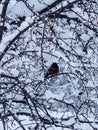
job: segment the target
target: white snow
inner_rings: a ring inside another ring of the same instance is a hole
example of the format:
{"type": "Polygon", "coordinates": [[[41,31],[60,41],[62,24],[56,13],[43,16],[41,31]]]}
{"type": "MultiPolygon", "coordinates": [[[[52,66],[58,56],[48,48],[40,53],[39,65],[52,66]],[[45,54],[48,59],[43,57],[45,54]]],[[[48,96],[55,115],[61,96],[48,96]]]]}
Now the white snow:
{"type": "Polygon", "coordinates": [[[10,73],[14,76],[18,76],[19,75],[19,71],[17,69],[13,68],[14,69],[11,69],[10,73]]]}
{"type": "MultiPolygon", "coordinates": [[[[79,130],[94,130],[91,126],[98,127],[97,123],[95,123],[95,119],[98,115],[95,115],[94,111],[98,106],[95,108],[98,103],[97,87],[98,85],[94,78],[97,72],[98,68],[98,39],[94,36],[95,34],[93,30],[91,30],[81,23],[76,25],[72,19],[70,25],[69,25],[65,19],[57,20],[52,23],[50,20],[50,24],[45,23],[46,27],[45,26],[45,31],[46,37],[53,37],[52,41],[48,42],[46,38],[43,42],[46,44],[42,44],[42,49],[41,46],[42,40],[37,40],[42,38],[44,24],[45,20],[48,22],[44,15],[41,16],[37,13],[48,5],[54,2],[56,0],[50,1],[52,0],[26,0],[27,4],[32,10],[31,12],[22,1],[16,0],[11,0],[8,7],[6,16],[8,19],[5,24],[8,30],[4,34],[2,39],[0,43],[0,52],[1,54],[8,45],[9,45],[10,41],[14,39],[19,33],[30,25],[34,21],[36,20],[33,30],[31,26],[24,34],[19,37],[7,52],[0,64],[0,65],[4,63],[3,67],[0,68],[0,74],[4,72],[14,77],[20,76],[21,87],[23,87],[27,90],[30,95],[32,99],[40,95],[41,94],[43,96],[38,97],[39,105],[42,101],[46,108],[51,108],[47,110],[50,115],[57,120],[66,119],[60,123],[69,126],[74,124],[74,129],[79,130]],[[57,62],[60,68],[60,73],[65,72],[65,75],[58,75],[53,78],[44,79],[44,73],[47,69],[53,62],[57,62]],[[17,16],[26,16],[26,18],[19,26],[15,25],[10,25],[8,21],[15,20],[19,17],[17,16]],[[76,115],[80,120],[85,122],[85,118],[81,114],[77,113],[71,105],[76,107],[79,112],[84,114],[87,119],[92,122],[91,125],[89,123],[82,123],[75,119],[76,115]],[[84,53],[82,48],[88,41],[90,37],[96,38],[90,42],[87,48],[87,54],[84,53]],[[42,83],[37,86],[38,93],[39,95],[35,96],[36,91],[34,87],[37,81],[38,84],[39,80],[42,83]],[[76,30],[81,35],[82,43],[76,36],[76,30]],[[50,26],[54,26],[53,28],[56,34],[56,36],[50,31],[49,33],[50,26]],[[58,44],[64,49],[64,53],[56,44],[56,40],[58,40],[58,44]],[[88,103],[86,105],[85,101],[89,100],[92,102],[90,108],[88,103]],[[82,60],[77,58],[75,55],[77,54],[82,56],[82,60]],[[44,20],[39,23],[37,21],[40,17],[44,20]],[[79,96],[79,93],[83,91],[83,94],[79,96]],[[88,79],[83,82],[83,78],[88,79]],[[83,68],[85,65],[86,69],[83,68]],[[92,90],[87,91],[91,88],[92,90]],[[34,12],[36,14],[34,17],[34,12]],[[13,59],[10,61],[11,57],[13,59]],[[65,105],[69,103],[70,105],[65,105]],[[17,47],[14,45],[17,44],[17,47]],[[44,65],[44,68],[41,67],[44,65]],[[81,109],[78,108],[81,106],[81,109]],[[37,51],[33,53],[33,51],[37,51]]],[[[1,99],[10,99],[8,103],[7,109],[12,110],[15,115],[19,118],[26,128],[28,130],[30,125],[32,130],[35,125],[34,121],[34,125],[32,119],[26,116],[17,116],[17,112],[21,111],[30,113],[29,107],[31,107],[33,112],[37,115],[33,105],[28,97],[27,98],[29,104],[30,102],[30,106],[25,105],[21,104],[16,105],[16,103],[13,104],[11,98],[19,100],[24,100],[25,94],[20,91],[19,85],[14,88],[8,84],[7,87],[6,93],[4,94],[6,83],[3,87],[3,84],[0,84],[2,89],[0,90],[1,99]]],[[[75,12],[69,11],[63,12],[69,17],[74,18],[79,18],[80,21],[83,18],[82,22],[86,24],[90,20],[87,13],[83,13],[86,11],[84,9],[80,8],[76,5],[71,9],[75,12]]],[[[70,0],[68,1],[62,1],[64,2],[56,7],[51,10],[54,11],[63,7],[75,0],[70,0]]],[[[57,127],[51,124],[47,130],[72,130],[69,128],[65,128],[57,127]]],[[[39,107],[38,111],[43,117],[47,117],[45,114],[46,111],[39,107]]],[[[14,122],[15,129],[20,130],[22,129],[18,127],[18,123],[14,122]]],[[[5,78],[4,82],[8,82],[13,83],[9,79],[5,78]]],[[[3,130],[3,125],[0,119],[0,129],[3,130]]],[[[2,7],[4,6],[0,3],[0,15],[2,12],[2,7]]],[[[94,18],[92,28],[96,22],[98,20],[94,18]]],[[[0,103],[0,109],[1,113],[3,109],[0,103]]],[[[9,126],[12,127],[13,125],[10,121],[9,126]]],[[[8,119],[13,122],[12,118],[8,119]]],[[[91,17],[94,17],[93,13],[91,17]]],[[[4,79],[0,79],[1,82],[4,79]]],[[[98,75],[95,79],[97,80],[98,75]]],[[[39,123],[39,119],[38,121],[36,123],[39,123]]],[[[1,21],[0,25],[2,25],[1,21]]]]}

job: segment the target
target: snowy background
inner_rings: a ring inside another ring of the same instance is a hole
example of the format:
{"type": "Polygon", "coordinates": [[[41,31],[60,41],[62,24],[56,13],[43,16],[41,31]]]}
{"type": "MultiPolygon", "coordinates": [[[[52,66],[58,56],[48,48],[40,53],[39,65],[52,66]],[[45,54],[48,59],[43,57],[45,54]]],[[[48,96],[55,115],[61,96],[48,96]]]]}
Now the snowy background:
{"type": "Polygon", "coordinates": [[[0,31],[1,29],[0,36],[0,130],[98,130],[98,62],[98,1],[96,0],[53,0],[0,0],[0,31]],[[58,75],[51,78],[45,79],[44,76],[47,71],[49,67],[53,62],[57,62],[60,70],[58,75]]]}

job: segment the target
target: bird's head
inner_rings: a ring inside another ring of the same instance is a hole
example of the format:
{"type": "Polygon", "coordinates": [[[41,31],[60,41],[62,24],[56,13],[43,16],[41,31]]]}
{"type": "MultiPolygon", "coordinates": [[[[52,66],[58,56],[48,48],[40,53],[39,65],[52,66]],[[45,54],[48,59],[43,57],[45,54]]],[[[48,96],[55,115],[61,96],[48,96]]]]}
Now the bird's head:
{"type": "Polygon", "coordinates": [[[52,65],[52,67],[56,67],[57,65],[57,63],[55,61],[52,65]]]}

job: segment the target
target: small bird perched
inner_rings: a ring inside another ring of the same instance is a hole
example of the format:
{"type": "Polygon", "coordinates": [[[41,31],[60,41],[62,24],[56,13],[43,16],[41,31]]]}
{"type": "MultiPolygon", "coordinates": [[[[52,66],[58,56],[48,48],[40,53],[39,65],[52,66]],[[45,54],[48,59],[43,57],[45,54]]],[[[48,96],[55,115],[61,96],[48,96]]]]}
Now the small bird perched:
{"type": "Polygon", "coordinates": [[[48,77],[56,76],[59,72],[59,68],[57,64],[57,63],[54,62],[50,67],[45,75],[45,78],[50,78],[48,77]]]}

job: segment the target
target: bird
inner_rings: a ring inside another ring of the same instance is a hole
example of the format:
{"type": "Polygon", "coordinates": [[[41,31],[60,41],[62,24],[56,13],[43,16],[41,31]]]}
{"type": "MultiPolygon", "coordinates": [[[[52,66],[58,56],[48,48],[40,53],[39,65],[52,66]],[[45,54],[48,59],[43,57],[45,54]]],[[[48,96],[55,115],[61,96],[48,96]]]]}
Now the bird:
{"type": "Polygon", "coordinates": [[[47,78],[55,76],[59,73],[59,67],[57,63],[55,62],[53,63],[52,64],[49,68],[46,74],[45,73],[45,78],[47,78]]]}

